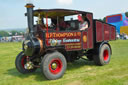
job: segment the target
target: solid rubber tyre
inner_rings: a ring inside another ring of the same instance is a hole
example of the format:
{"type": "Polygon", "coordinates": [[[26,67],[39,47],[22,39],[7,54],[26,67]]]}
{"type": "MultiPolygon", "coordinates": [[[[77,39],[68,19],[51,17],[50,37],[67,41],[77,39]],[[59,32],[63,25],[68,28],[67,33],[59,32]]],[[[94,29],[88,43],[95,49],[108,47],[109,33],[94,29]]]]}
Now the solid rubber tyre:
{"type": "Polygon", "coordinates": [[[100,48],[100,44],[99,46],[97,50],[96,49],[97,52],[93,57],[95,64],[98,65],[102,66],[103,65],[109,64],[111,56],[111,50],[108,44],[103,44],[100,48]]]}
{"type": "Polygon", "coordinates": [[[41,71],[46,78],[50,80],[54,80],[62,77],[64,74],[67,67],[67,63],[65,58],[64,55],[59,52],[56,51],[56,52],[46,54],[43,58],[41,62],[41,71]],[[54,70],[52,67],[53,63],[55,63],[56,67],[54,70]]]}
{"type": "Polygon", "coordinates": [[[37,69],[35,68],[34,68],[30,70],[24,68],[24,64],[26,63],[26,57],[24,53],[22,52],[20,52],[17,56],[15,62],[15,64],[16,68],[19,72],[24,74],[33,72],[37,69]]]}

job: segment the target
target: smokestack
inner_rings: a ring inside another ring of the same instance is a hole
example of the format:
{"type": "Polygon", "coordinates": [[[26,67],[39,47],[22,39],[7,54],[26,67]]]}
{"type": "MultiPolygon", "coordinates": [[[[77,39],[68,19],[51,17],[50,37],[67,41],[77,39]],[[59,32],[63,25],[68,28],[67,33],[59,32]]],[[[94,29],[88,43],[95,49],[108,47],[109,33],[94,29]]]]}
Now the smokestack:
{"type": "Polygon", "coordinates": [[[33,29],[33,25],[34,21],[33,16],[33,11],[34,5],[31,3],[27,3],[25,7],[27,8],[27,16],[28,24],[29,32],[33,34],[34,30],[33,29]]]}

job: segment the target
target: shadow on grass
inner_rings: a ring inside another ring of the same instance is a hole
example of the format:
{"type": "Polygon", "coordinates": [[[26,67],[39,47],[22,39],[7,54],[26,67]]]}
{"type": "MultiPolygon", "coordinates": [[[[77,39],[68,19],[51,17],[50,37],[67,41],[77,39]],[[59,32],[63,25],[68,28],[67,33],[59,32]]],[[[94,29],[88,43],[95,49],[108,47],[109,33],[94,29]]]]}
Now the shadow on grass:
{"type": "Polygon", "coordinates": [[[37,69],[35,72],[31,73],[23,74],[19,72],[18,72],[16,68],[13,68],[6,71],[8,72],[4,74],[6,74],[17,77],[22,78],[20,79],[26,78],[30,76],[34,76],[32,75],[36,76],[33,78],[37,81],[47,81],[47,80],[42,74],[40,71],[40,69],[37,69]]]}
{"type": "Polygon", "coordinates": [[[83,66],[95,66],[94,62],[92,61],[91,61],[80,59],[81,60],[76,60],[76,61],[72,63],[68,63],[67,68],[68,66],[67,70],[70,70],[77,69],[83,66]]]}
{"type": "MultiPolygon", "coordinates": [[[[26,74],[22,74],[19,72],[18,72],[16,68],[10,68],[12,69],[8,69],[7,72],[6,74],[5,72],[5,74],[17,77],[24,79],[22,78],[28,78],[26,77],[33,76],[34,74],[35,78],[33,78],[37,81],[48,81],[42,74],[40,70],[41,69],[37,69],[35,72],[26,74]]],[[[80,59],[81,60],[78,60],[72,63],[68,63],[68,65],[66,66],[68,66],[67,70],[70,70],[77,69],[83,66],[94,66],[95,65],[93,61],[89,61],[80,59]]]]}

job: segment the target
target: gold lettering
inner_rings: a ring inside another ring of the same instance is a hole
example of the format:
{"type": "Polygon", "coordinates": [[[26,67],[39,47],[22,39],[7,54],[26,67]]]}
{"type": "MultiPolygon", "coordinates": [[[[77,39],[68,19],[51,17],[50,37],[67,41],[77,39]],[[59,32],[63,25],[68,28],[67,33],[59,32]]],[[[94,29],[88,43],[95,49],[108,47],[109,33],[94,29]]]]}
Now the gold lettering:
{"type": "Polygon", "coordinates": [[[77,36],[81,36],[81,32],[77,32],[77,36]]]}
{"type": "Polygon", "coordinates": [[[49,38],[49,33],[46,33],[46,38],[49,38]]]}
{"type": "Polygon", "coordinates": [[[56,36],[56,33],[53,33],[53,38],[57,37],[56,36]]]}
{"type": "Polygon", "coordinates": [[[50,38],[52,38],[52,33],[49,34],[50,38]]]}
{"type": "Polygon", "coordinates": [[[64,35],[64,37],[68,34],[66,33],[62,34],[64,35]]]}
{"type": "Polygon", "coordinates": [[[74,36],[75,38],[77,35],[75,31],[74,36]]]}
{"type": "Polygon", "coordinates": [[[60,38],[71,37],[81,36],[81,32],[73,32],[71,33],[46,33],[46,38],[58,38],[56,37],[60,38]]]}
{"type": "Polygon", "coordinates": [[[64,34],[62,33],[60,33],[60,37],[64,37],[64,34]]]}
{"type": "Polygon", "coordinates": [[[59,34],[57,32],[56,37],[59,37],[59,34]]]}

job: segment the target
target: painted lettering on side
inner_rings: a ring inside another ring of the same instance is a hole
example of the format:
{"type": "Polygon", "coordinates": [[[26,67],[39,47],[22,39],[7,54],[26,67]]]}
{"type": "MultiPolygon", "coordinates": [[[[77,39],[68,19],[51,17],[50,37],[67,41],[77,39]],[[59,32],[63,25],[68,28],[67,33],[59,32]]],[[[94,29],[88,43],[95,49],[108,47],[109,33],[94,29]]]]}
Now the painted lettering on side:
{"type": "Polygon", "coordinates": [[[70,37],[77,37],[81,36],[81,32],[61,32],[63,33],[59,32],[61,33],[46,33],[46,37],[47,39],[50,38],[64,38],[67,37],[65,38],[70,37]]]}

